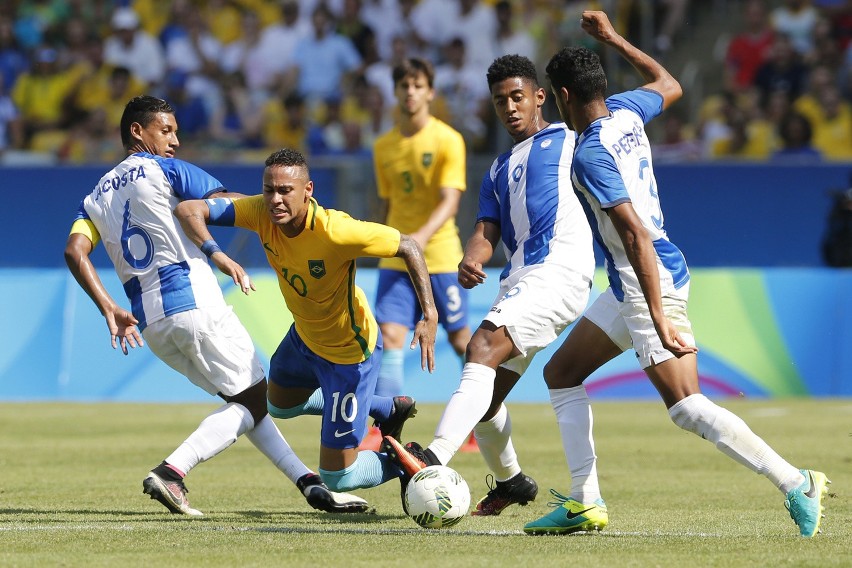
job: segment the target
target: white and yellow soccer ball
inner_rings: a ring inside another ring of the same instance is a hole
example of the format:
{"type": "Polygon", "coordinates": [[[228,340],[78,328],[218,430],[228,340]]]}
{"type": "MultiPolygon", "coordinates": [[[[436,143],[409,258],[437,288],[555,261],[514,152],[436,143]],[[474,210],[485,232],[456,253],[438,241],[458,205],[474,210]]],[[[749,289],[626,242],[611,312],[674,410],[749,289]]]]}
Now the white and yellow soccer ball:
{"type": "Polygon", "coordinates": [[[420,470],[410,480],[403,495],[405,512],[419,525],[425,528],[439,528],[450,527],[461,521],[468,512],[470,505],[470,491],[466,482],[458,472],[446,466],[440,465],[433,465],[420,470]]]}

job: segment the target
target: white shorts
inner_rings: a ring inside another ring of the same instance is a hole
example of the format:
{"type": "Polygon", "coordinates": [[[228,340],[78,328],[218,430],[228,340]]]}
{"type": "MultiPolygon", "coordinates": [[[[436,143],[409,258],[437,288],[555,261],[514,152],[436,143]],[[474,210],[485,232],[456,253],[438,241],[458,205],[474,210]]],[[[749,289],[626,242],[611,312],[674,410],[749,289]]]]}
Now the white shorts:
{"type": "MultiPolygon", "coordinates": [[[[643,369],[665,361],[675,356],[671,352],[664,348],[653,324],[647,304],[644,300],[619,302],[615,297],[610,287],[600,295],[583,316],[603,330],[610,339],[623,351],[633,348],[643,369]]],[[[689,283],[681,288],[673,291],[662,297],[663,310],[667,318],[672,321],[684,341],[692,347],[696,344],[687,312],[689,283]]]]}
{"type": "Polygon", "coordinates": [[[533,266],[501,282],[498,296],[484,320],[489,321],[498,327],[505,326],[516,348],[522,353],[518,356],[505,362],[501,366],[522,376],[536,354],[553,342],[564,329],[578,318],[587,305],[591,286],[590,280],[577,272],[561,265],[543,264],[533,266]]]}
{"type": "Polygon", "coordinates": [[[154,354],[171,367],[188,378],[193,383],[212,395],[223,394],[232,397],[262,380],[265,374],[250,337],[230,306],[219,308],[194,309],[169,316],[147,326],[143,332],[143,337],[154,354]]]}

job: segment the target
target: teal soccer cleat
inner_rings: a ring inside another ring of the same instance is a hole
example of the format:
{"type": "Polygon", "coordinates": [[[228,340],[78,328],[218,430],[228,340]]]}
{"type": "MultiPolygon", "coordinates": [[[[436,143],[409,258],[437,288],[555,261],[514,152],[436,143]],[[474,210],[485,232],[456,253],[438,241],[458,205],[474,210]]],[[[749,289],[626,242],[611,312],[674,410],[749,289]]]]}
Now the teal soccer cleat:
{"type": "Polygon", "coordinates": [[[547,504],[554,507],[554,510],[537,520],[526,524],[523,529],[526,534],[538,535],[549,534],[568,534],[576,532],[601,531],[608,523],[608,514],[606,506],[602,499],[598,499],[591,503],[582,503],[572,498],[566,497],[551,488],[550,492],[557,499],[547,504]]]}
{"type": "Polygon", "coordinates": [[[822,504],[822,499],[830,482],[824,473],[810,470],[800,470],[805,477],[805,482],[797,488],[790,491],[786,494],[785,505],[793,520],[799,528],[801,536],[808,538],[815,536],[818,532],[824,508],[822,504]]]}

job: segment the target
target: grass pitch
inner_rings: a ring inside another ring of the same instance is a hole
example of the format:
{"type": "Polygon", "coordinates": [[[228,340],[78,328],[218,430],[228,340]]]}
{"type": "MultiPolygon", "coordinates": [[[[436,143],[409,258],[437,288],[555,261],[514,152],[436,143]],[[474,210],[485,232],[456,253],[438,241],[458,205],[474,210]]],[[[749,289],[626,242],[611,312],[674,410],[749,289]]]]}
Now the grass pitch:
{"type": "MultiPolygon", "coordinates": [[[[852,506],[847,489],[852,481],[852,400],[778,400],[762,401],[722,400],[791,463],[824,471],[832,479],[820,536],[803,540],[783,507],[783,496],[764,479],[749,472],[706,443],[672,425],[660,402],[598,402],[594,403],[599,475],[611,522],[601,534],[536,537],[523,535],[521,526],[545,513],[551,486],[567,494],[570,480],[550,405],[509,405],[514,425],[514,440],[524,471],[539,481],[539,498],[527,507],[510,507],[500,517],[468,518],[449,530],[422,530],[401,513],[398,482],[358,492],[375,507],[375,514],[333,515],[312,511],[295,488],[244,439],[214,459],[196,468],[187,479],[192,505],[206,513],[201,520],[172,515],[140,492],[143,476],[191,432],[214,405],[46,404],[0,404],[0,565],[5,566],[250,566],[513,566],[852,566],[852,506]]],[[[277,423],[308,467],[317,468],[319,418],[305,417],[277,423]]],[[[473,503],[485,493],[486,468],[479,454],[459,453],[451,464],[469,481],[473,503]]],[[[406,426],[405,439],[429,442],[443,406],[421,404],[419,415],[406,426]]]]}

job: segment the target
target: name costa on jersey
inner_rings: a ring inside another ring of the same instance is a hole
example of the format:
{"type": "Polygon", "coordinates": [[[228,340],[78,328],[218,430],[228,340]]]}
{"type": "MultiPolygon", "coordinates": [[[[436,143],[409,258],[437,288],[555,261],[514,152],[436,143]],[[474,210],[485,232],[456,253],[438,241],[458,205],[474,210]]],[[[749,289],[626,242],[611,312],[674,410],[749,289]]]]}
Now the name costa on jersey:
{"type": "Polygon", "coordinates": [[[135,182],[140,179],[147,178],[143,165],[136,167],[131,167],[126,171],[112,177],[107,177],[103,179],[95,191],[94,200],[98,201],[104,193],[126,187],[130,184],[135,182]]]}

